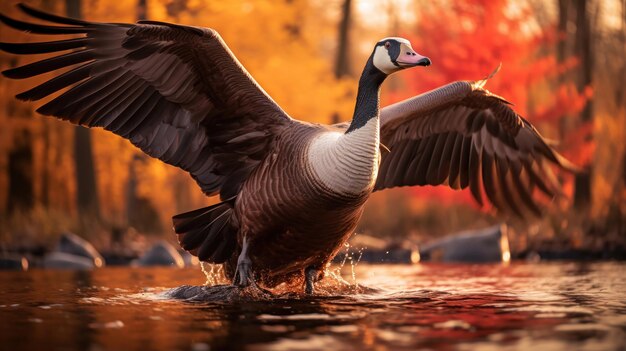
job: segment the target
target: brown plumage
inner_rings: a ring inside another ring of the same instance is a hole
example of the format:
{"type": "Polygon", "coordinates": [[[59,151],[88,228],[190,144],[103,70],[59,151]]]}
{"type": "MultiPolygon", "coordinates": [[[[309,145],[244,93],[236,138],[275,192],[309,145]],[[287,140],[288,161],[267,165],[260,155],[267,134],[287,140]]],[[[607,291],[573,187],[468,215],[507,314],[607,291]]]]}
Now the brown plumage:
{"type": "Polygon", "coordinates": [[[242,173],[249,172],[262,158],[276,131],[292,120],[255,82],[236,59],[216,32],[211,29],[181,26],[147,21],[134,25],[89,22],[61,17],[42,12],[23,5],[17,5],[27,14],[40,19],[69,26],[53,26],[27,23],[1,16],[0,20],[11,27],[39,34],[84,34],[84,37],[45,43],[2,43],[0,49],[15,54],[32,54],[77,49],[68,53],[2,72],[6,77],[17,79],[27,78],[73,65],[79,66],[17,96],[19,100],[36,101],[68,87],[72,88],[36,110],[41,114],[53,116],[88,127],[101,127],[128,139],[148,155],[188,171],[207,195],[220,194],[224,199],[233,196],[241,184],[242,173]]]}
{"type": "Polygon", "coordinates": [[[527,216],[530,212],[540,216],[540,211],[532,197],[532,189],[536,188],[551,198],[560,191],[548,163],[576,172],[575,167],[553,150],[530,123],[513,111],[507,101],[483,89],[485,81],[473,82],[459,81],[387,107],[381,111],[381,142],[392,152],[383,154],[375,191],[399,186],[444,184],[456,189],[470,188],[472,195],[479,204],[484,204],[483,193],[491,204],[501,212],[507,212],[522,217],[527,216]]]}
{"type": "Polygon", "coordinates": [[[566,162],[544,142],[534,128],[510,109],[506,101],[479,88],[480,83],[458,82],[383,109],[379,115],[379,87],[389,74],[408,67],[430,65],[430,60],[415,53],[404,38],[387,38],[378,42],[362,73],[353,122],[329,126],[300,122],[288,116],[258,85],[235,58],[215,30],[149,21],[132,24],[96,23],[60,17],[19,5],[24,13],[53,25],[22,22],[0,15],[0,21],[16,29],[41,34],[81,34],[78,38],[38,43],[0,43],[0,49],[15,54],[70,52],[2,72],[7,78],[22,79],[68,67],[68,71],[16,96],[22,100],[37,100],[70,88],[38,109],[40,113],[89,127],[101,127],[128,139],[145,153],[189,172],[207,196],[220,194],[221,203],[172,217],[181,246],[204,261],[225,264],[227,274],[240,286],[258,282],[270,287],[297,277],[305,277],[307,293],[313,291],[313,283],[323,275],[323,270],[354,230],[371,191],[397,186],[447,183],[454,188],[470,187],[479,203],[481,188],[496,208],[524,215],[527,210],[538,213],[531,190],[536,186],[550,196],[557,190],[544,182],[545,160],[567,168],[566,162]],[[391,152],[378,152],[381,140],[391,152]]]}

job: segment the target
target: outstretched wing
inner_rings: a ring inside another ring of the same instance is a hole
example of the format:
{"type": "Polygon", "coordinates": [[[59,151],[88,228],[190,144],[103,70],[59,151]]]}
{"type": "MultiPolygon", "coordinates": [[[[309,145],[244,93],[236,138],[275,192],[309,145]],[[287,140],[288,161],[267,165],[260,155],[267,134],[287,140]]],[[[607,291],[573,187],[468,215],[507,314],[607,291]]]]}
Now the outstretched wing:
{"type": "Polygon", "coordinates": [[[475,83],[459,81],[384,108],[381,112],[381,141],[391,152],[383,154],[375,190],[410,185],[436,185],[445,184],[455,189],[470,188],[472,195],[479,204],[483,205],[483,192],[493,206],[502,212],[511,212],[522,217],[529,211],[538,215],[540,211],[534,200],[533,189],[537,188],[542,192],[551,197],[558,193],[559,187],[552,174],[549,163],[573,171],[575,167],[553,150],[530,123],[516,113],[505,100],[481,88],[485,81],[475,83]]]}
{"type": "Polygon", "coordinates": [[[89,127],[102,127],[129,140],[147,154],[189,172],[208,196],[220,193],[222,198],[229,198],[236,194],[242,181],[264,156],[277,133],[292,120],[258,85],[233,55],[215,30],[148,21],[131,24],[97,23],[61,17],[39,11],[23,5],[18,5],[25,14],[55,25],[26,23],[0,15],[0,21],[13,28],[38,34],[80,34],[75,38],[39,43],[0,43],[0,50],[15,54],[66,53],[2,72],[7,78],[22,79],[69,67],[73,68],[17,96],[21,100],[38,100],[69,87],[65,92],[39,108],[38,112],[89,127]]]}

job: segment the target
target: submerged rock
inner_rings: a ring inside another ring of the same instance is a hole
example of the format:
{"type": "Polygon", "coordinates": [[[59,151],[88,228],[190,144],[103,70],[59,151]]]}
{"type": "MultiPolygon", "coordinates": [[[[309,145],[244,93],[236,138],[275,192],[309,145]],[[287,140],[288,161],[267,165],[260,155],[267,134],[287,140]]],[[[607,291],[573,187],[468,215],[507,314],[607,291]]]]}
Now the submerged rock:
{"type": "Polygon", "coordinates": [[[85,257],[57,251],[54,251],[43,258],[42,264],[43,268],[54,269],[66,269],[87,270],[92,269],[96,267],[94,262],[92,259],[85,257]]]}
{"type": "Polygon", "coordinates": [[[467,231],[452,235],[440,240],[432,242],[419,248],[421,261],[462,262],[475,263],[509,261],[510,257],[506,225],[497,225],[480,230],[467,231]]]}
{"type": "Polygon", "coordinates": [[[245,287],[240,287],[233,285],[196,286],[186,285],[171,289],[162,293],[165,298],[177,299],[181,300],[203,302],[231,302],[240,301],[269,300],[277,296],[268,291],[252,285],[245,287]]]}
{"type": "Polygon", "coordinates": [[[105,262],[101,254],[94,248],[92,244],[75,234],[68,232],[62,234],[56,247],[55,251],[58,252],[86,258],[90,259],[95,267],[103,267],[105,262]]]}
{"type": "Polygon", "coordinates": [[[184,260],[178,252],[172,245],[165,241],[160,241],[153,246],[142,256],[134,262],[135,265],[142,266],[172,266],[182,268],[185,266],[184,260]]]}
{"type": "Polygon", "coordinates": [[[29,267],[29,263],[27,259],[22,255],[10,254],[0,254],[0,270],[22,270],[26,271],[29,267]]]}

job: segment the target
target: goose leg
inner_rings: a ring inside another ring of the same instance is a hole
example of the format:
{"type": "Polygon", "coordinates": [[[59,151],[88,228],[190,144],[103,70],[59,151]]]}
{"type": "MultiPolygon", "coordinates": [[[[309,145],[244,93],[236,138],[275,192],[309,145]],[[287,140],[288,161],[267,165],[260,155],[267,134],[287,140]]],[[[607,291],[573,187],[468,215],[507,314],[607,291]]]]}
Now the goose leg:
{"type": "Polygon", "coordinates": [[[316,267],[312,266],[310,266],[305,269],[305,293],[308,295],[312,295],[314,292],[314,285],[318,280],[319,282],[319,271],[316,267]]]}
{"type": "Polygon", "coordinates": [[[234,280],[233,284],[241,287],[245,287],[255,283],[254,282],[252,268],[252,263],[248,255],[248,251],[249,243],[247,237],[244,236],[243,244],[242,249],[237,261],[237,268],[234,276],[234,280]]]}

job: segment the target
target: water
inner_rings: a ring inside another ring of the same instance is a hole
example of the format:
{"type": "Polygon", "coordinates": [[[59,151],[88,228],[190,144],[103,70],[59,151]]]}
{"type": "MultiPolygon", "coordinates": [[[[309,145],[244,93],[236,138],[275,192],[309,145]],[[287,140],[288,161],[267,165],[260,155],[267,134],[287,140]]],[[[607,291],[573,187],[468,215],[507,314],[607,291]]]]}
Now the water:
{"type": "MultiPolygon", "coordinates": [[[[626,350],[626,263],[558,263],[516,264],[507,265],[375,265],[359,264],[356,269],[357,285],[346,286],[329,279],[319,296],[309,298],[294,293],[252,301],[244,296],[230,301],[192,302],[169,299],[163,291],[186,284],[201,285],[207,280],[200,270],[108,268],[87,272],[46,271],[0,272],[0,350],[212,350],[235,349],[264,350],[403,350],[626,350]]],[[[343,278],[351,282],[353,274],[348,267],[343,278]]],[[[204,289],[211,293],[219,288],[204,289]]]]}

